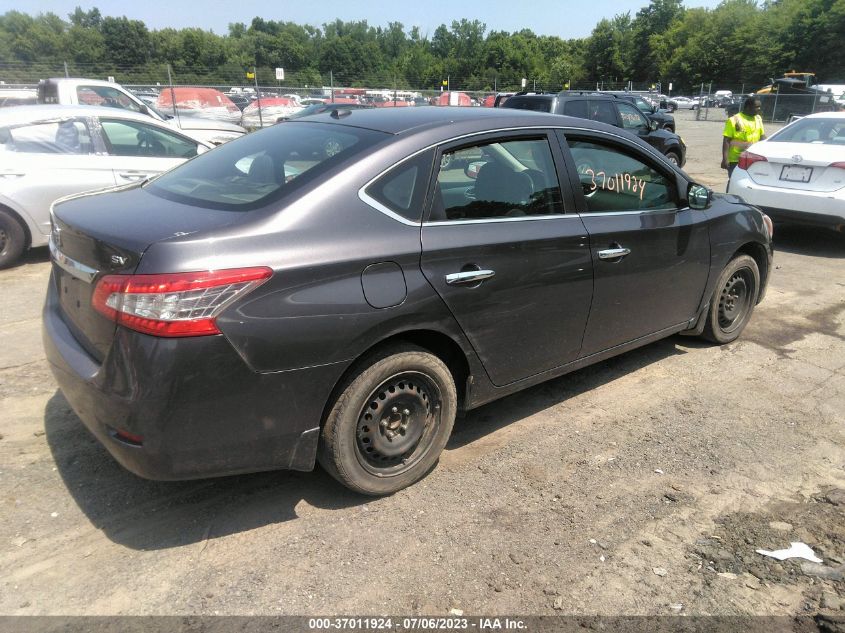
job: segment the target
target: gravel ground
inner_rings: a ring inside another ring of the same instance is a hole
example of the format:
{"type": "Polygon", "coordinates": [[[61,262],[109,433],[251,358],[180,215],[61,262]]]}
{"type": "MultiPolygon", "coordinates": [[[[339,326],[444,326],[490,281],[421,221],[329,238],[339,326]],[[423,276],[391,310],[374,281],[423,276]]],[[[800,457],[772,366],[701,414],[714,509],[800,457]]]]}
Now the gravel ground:
{"type": "MultiPolygon", "coordinates": [[[[270,473],[183,483],[150,483],[123,471],[83,429],[52,380],[41,351],[39,313],[48,271],[46,252],[34,251],[23,265],[0,273],[4,298],[0,310],[0,614],[449,614],[451,609],[483,614],[674,615],[845,615],[845,449],[845,236],[812,229],[779,229],[770,291],[740,341],[723,348],[676,336],[482,407],[459,422],[438,467],[422,482],[391,497],[372,501],[349,493],[323,473],[270,473]],[[809,544],[824,562],[776,561],[754,551],[786,548],[793,540],[809,544]]],[[[688,172],[709,185],[723,184],[725,173],[718,168],[721,127],[678,112],[678,129],[689,146],[688,172]]]]}

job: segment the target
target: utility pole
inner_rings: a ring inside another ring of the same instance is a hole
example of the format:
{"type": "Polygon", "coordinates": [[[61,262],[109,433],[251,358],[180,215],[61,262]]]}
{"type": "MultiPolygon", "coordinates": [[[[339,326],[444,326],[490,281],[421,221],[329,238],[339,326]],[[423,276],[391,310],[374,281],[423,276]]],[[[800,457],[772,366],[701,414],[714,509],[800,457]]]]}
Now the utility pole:
{"type": "Polygon", "coordinates": [[[172,80],[171,67],[169,63],[167,65],[168,81],[170,89],[172,103],[172,107],[173,111],[178,123],[179,127],[181,128],[180,116],[177,109],[176,104],[175,93],[172,80]]]}
{"type": "Polygon", "coordinates": [[[260,93],[257,76],[257,69],[255,65],[253,68],[253,76],[257,99],[260,126],[263,130],[263,118],[262,114],[260,93]]]}

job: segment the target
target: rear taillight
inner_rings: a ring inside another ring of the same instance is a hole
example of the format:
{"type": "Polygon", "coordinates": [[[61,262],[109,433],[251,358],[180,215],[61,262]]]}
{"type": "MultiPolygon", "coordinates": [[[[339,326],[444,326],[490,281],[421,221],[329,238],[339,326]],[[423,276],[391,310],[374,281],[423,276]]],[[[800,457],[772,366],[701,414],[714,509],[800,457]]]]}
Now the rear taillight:
{"type": "Polygon", "coordinates": [[[844,169],[845,169],[845,161],[841,161],[839,162],[835,162],[830,164],[829,167],[844,169]]]}
{"type": "Polygon", "coordinates": [[[770,239],[773,238],[774,227],[773,222],[769,216],[764,213],[762,215],[764,225],[768,234],[770,239]]]}
{"type": "Polygon", "coordinates": [[[739,156],[738,167],[741,169],[746,170],[752,165],[757,162],[767,162],[766,157],[756,154],[749,152],[744,152],[739,156]]]}
{"type": "Polygon", "coordinates": [[[95,309],[117,323],[137,331],[161,337],[179,337],[211,335],[220,333],[215,321],[221,312],[235,300],[242,297],[272,277],[272,269],[264,267],[182,273],[145,275],[106,275],[98,281],[92,297],[92,304],[95,309]]]}

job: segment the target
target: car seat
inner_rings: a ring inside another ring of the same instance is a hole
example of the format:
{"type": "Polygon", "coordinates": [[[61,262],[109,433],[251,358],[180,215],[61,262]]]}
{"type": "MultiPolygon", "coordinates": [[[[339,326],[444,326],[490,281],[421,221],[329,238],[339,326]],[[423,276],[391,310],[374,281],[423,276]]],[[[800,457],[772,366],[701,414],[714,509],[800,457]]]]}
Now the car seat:
{"type": "Polygon", "coordinates": [[[54,138],[60,153],[71,153],[76,154],[81,153],[81,145],[79,137],[79,132],[73,122],[70,121],[60,122],[54,138]]]}
{"type": "Polygon", "coordinates": [[[254,157],[247,174],[248,179],[254,183],[263,185],[270,184],[280,184],[278,179],[273,160],[268,154],[260,154],[254,157]]]}
{"type": "Polygon", "coordinates": [[[486,217],[494,216],[523,215],[525,210],[518,208],[528,204],[533,192],[533,187],[530,177],[523,172],[517,172],[497,162],[488,162],[479,171],[475,186],[475,199],[489,204],[484,214],[486,217]],[[489,203],[502,209],[490,208],[489,203]]]}

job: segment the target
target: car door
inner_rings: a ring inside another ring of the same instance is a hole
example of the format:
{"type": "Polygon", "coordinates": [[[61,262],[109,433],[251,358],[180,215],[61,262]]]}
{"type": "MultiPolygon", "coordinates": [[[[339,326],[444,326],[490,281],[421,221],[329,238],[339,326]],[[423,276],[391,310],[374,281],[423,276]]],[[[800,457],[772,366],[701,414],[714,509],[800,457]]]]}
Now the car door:
{"type": "Polygon", "coordinates": [[[578,358],[592,294],[592,272],[588,242],[583,223],[574,210],[571,189],[560,185],[562,158],[558,142],[544,130],[487,135],[440,148],[440,166],[432,180],[429,212],[421,230],[423,273],[448,306],[474,348],[494,385],[505,385],[578,358]]]}
{"type": "Polygon", "coordinates": [[[197,155],[200,143],[162,126],[133,120],[112,118],[104,116],[100,118],[100,128],[108,152],[111,157],[115,181],[119,184],[126,184],[155,176],[197,155]]]}
{"type": "Polygon", "coordinates": [[[710,248],[707,217],[703,211],[690,209],[678,191],[681,180],[675,172],[645,150],[621,138],[584,130],[567,130],[564,138],[571,158],[570,177],[581,186],[576,193],[576,201],[589,236],[594,269],[593,299],[582,350],[583,357],[650,334],[677,327],[695,316],[700,305],[709,270],[710,248]]]}
{"type": "Polygon", "coordinates": [[[0,154],[0,195],[17,209],[28,215],[41,234],[48,235],[50,231],[50,206],[56,199],[68,195],[115,186],[115,181],[109,156],[104,155],[98,138],[91,133],[90,120],[82,116],[38,121],[0,129],[2,154],[0,154]]]}

